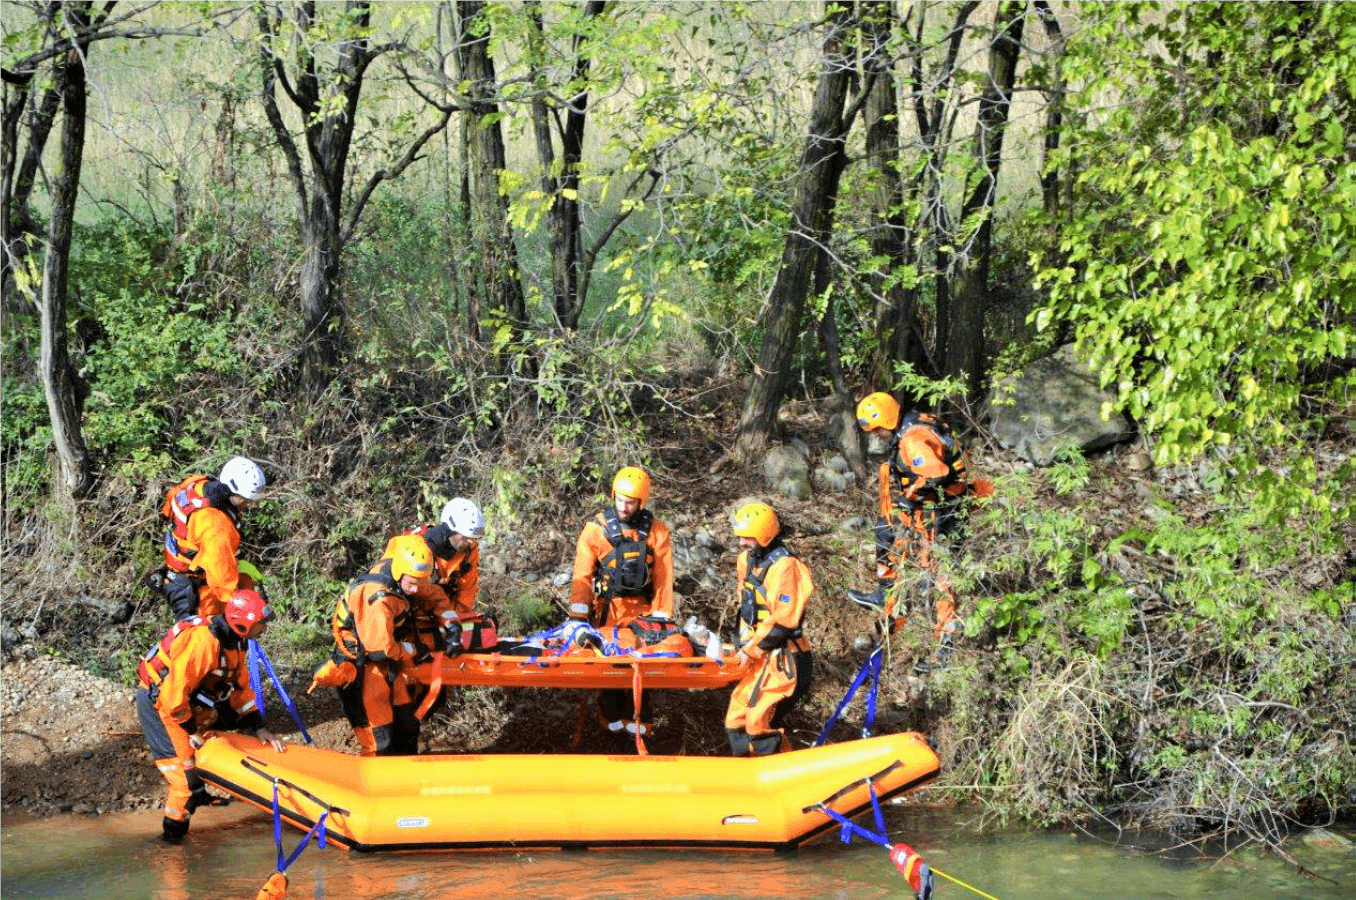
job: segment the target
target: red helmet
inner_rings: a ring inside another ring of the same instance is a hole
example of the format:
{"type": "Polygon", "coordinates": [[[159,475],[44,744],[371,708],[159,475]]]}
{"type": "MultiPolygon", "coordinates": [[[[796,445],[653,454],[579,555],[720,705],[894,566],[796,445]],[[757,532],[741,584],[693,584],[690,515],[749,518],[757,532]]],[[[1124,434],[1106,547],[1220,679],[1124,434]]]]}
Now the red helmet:
{"type": "Polygon", "coordinates": [[[234,592],[226,605],[224,617],[230,628],[240,636],[246,635],[255,624],[261,621],[266,622],[272,621],[274,617],[272,609],[268,607],[260,594],[256,590],[245,589],[234,592]]]}

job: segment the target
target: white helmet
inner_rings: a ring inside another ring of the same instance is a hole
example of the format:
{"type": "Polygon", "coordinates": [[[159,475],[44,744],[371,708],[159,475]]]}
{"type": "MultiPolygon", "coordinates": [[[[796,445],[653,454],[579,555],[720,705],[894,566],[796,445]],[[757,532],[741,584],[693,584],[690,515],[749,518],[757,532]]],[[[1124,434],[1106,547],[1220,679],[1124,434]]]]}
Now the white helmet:
{"type": "Polygon", "coordinates": [[[233,493],[252,501],[257,499],[260,491],[266,481],[263,471],[256,463],[246,457],[232,457],[222,468],[218,480],[228,486],[233,493]]]}
{"type": "Polygon", "coordinates": [[[454,498],[445,505],[440,516],[440,521],[445,524],[454,532],[472,539],[480,539],[484,533],[484,517],[479,507],[472,501],[466,498],[454,498]]]}

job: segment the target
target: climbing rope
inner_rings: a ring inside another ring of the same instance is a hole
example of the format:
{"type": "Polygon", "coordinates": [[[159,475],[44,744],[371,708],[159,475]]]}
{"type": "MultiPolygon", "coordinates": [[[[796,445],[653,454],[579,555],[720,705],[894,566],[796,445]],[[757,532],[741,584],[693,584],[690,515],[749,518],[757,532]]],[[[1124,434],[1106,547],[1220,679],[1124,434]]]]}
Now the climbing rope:
{"type": "Polygon", "coordinates": [[[846,693],[811,746],[820,746],[825,743],[833,727],[844,710],[868,678],[872,681],[865,696],[866,714],[862,731],[862,738],[869,738],[872,734],[884,649],[884,645],[878,645],[868,656],[846,693]]]}
{"type": "Polygon", "coordinates": [[[260,667],[265,671],[307,744],[314,744],[312,739],[292,700],[262,649],[256,640],[248,640],[248,665],[250,677],[250,683],[256,699],[261,717],[265,714],[264,701],[261,688],[260,667]]]}

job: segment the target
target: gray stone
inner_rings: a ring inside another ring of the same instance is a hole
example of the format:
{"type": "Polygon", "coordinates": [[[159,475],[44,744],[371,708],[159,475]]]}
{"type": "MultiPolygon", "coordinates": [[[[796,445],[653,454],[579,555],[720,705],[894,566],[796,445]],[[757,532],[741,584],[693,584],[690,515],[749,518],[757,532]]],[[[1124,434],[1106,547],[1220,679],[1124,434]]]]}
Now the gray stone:
{"type": "Polygon", "coordinates": [[[699,528],[695,534],[695,539],[699,545],[715,552],[722,552],[724,548],[721,542],[715,537],[707,526],[704,525],[699,528]]]}
{"type": "Polygon", "coordinates": [[[1135,429],[1123,414],[1115,413],[1109,423],[1100,417],[1103,403],[1114,398],[1113,393],[1098,386],[1097,377],[1075,357],[1071,346],[1064,346],[1050,357],[1034,362],[1015,377],[1010,376],[997,384],[988,404],[992,433],[999,443],[1036,465],[1049,466],[1061,449],[1072,446],[1089,453],[1135,437],[1135,429]]]}
{"type": "Polygon", "coordinates": [[[852,481],[846,475],[825,466],[815,468],[814,476],[817,483],[824,489],[835,492],[842,492],[847,490],[852,481]]]}
{"type": "Polygon", "coordinates": [[[767,483],[770,490],[795,499],[809,499],[812,495],[807,460],[797,449],[784,445],[778,445],[769,449],[764,459],[764,470],[767,483]]]}
{"type": "Polygon", "coordinates": [[[842,454],[834,454],[827,460],[827,467],[836,472],[843,474],[849,474],[852,470],[849,462],[842,454]]]}
{"type": "Polygon", "coordinates": [[[830,417],[827,426],[828,437],[832,446],[846,452],[855,452],[860,440],[860,431],[857,421],[851,413],[844,411],[839,411],[830,417]]]}

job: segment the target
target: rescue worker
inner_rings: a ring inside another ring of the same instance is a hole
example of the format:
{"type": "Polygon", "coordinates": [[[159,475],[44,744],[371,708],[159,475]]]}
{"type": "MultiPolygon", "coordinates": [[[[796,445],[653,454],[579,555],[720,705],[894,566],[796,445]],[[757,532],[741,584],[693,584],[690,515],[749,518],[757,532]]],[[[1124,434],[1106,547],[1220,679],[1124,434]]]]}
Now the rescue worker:
{"type": "MultiPolygon", "coordinates": [[[[570,615],[587,619],[607,636],[613,628],[624,628],[642,616],[673,619],[673,559],[670,532],[666,524],[645,508],[651,489],[650,475],[640,467],[626,466],[617,471],[611,483],[611,504],[584,525],[577,542],[570,597],[570,615]]],[[[599,712],[607,730],[616,736],[648,730],[648,709],[635,710],[631,690],[606,690],[599,693],[599,712]]]]}
{"type": "Polygon", "coordinates": [[[162,824],[164,840],[178,844],[189,830],[191,815],[197,807],[221,804],[208,793],[194,766],[195,751],[207,729],[251,732],[279,752],[285,751],[282,742],[266,728],[250,683],[247,662],[247,641],[260,639],[274,615],[258,592],[246,589],[234,592],[219,615],[178,621],[150,650],[137,669],[140,686],[135,697],[139,721],[158,768],[169,786],[162,824]]]}
{"type": "MultiPolygon", "coordinates": [[[[479,540],[484,536],[484,516],[477,504],[466,498],[455,498],[444,505],[438,524],[418,526],[405,533],[421,538],[427,545],[433,558],[432,579],[419,585],[411,600],[411,609],[405,633],[398,636],[430,652],[443,648],[445,633],[460,629],[459,618],[474,615],[479,586],[479,540]]],[[[392,559],[392,548],[401,536],[390,539],[382,555],[382,560],[392,559]]]]}
{"type": "Polygon", "coordinates": [[[240,544],[240,514],[257,499],[266,481],[263,470],[249,458],[236,456],[227,461],[216,478],[204,475],[191,475],[169,490],[161,510],[168,523],[164,539],[164,567],[151,575],[147,583],[166,598],[176,620],[182,621],[196,616],[211,618],[224,610],[227,601],[237,589],[258,589],[253,579],[239,571],[237,556],[240,544]]]}
{"type": "Polygon", "coordinates": [[[412,670],[419,651],[412,642],[397,639],[408,618],[412,596],[432,580],[433,555],[424,539],[416,535],[400,535],[388,542],[388,554],[368,571],[352,580],[337,605],[331,624],[337,645],[334,662],[351,662],[356,674],[350,682],[338,688],[339,699],[364,756],[417,754],[420,723],[416,716],[418,685],[412,670]]]}
{"type": "Polygon", "coordinates": [[[769,505],[749,502],[734,513],[733,530],[742,548],[737,560],[738,622],[738,662],[745,665],[750,659],[758,664],[734,688],[724,721],[733,756],[766,756],[791,747],[780,724],[797,700],[808,691],[813,675],[813,660],[802,626],[808,602],[814,590],[809,570],[784,544],[778,517],[769,505]]]}
{"type": "Polygon", "coordinates": [[[874,592],[848,591],[849,598],[863,607],[881,612],[893,631],[902,619],[897,615],[899,602],[892,590],[901,568],[906,565],[926,572],[924,585],[934,594],[933,629],[938,641],[937,657],[932,661],[919,663],[921,671],[945,665],[953,649],[954,634],[958,631],[955,593],[948,579],[939,571],[932,551],[939,539],[957,536],[965,510],[966,498],[993,492],[987,481],[972,482],[968,476],[964,451],[945,421],[934,415],[915,411],[901,417],[901,406],[888,394],[879,391],[862,399],[855,410],[860,427],[867,433],[889,441],[886,456],[879,469],[879,512],[876,528],[877,587],[874,592]]]}
{"type": "MultiPolygon", "coordinates": [[[[407,534],[419,537],[427,544],[433,559],[433,579],[419,585],[411,596],[409,613],[396,636],[399,641],[413,644],[418,658],[443,650],[451,656],[483,636],[493,618],[475,613],[479,582],[479,539],[484,535],[484,517],[478,506],[468,498],[455,498],[444,505],[438,523],[414,527],[407,534]],[[467,641],[462,641],[463,627],[468,630],[467,641]]],[[[422,683],[411,683],[411,697],[416,709],[423,705],[430,687],[422,683]]],[[[388,541],[382,560],[391,559],[398,536],[388,541]]],[[[443,701],[445,689],[429,703],[430,710],[443,701]]]]}

